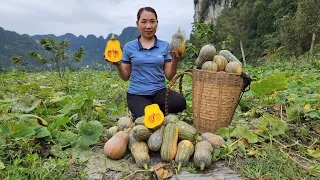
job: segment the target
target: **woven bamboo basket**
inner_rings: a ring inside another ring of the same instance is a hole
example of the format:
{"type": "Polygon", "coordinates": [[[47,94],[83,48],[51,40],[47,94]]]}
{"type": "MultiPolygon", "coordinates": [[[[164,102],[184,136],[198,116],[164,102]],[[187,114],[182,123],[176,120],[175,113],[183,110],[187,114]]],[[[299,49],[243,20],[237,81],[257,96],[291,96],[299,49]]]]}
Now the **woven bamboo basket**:
{"type": "MultiPolygon", "coordinates": [[[[235,110],[237,107],[242,94],[244,85],[242,76],[230,73],[216,72],[211,71],[194,69],[195,70],[188,70],[174,77],[169,84],[167,90],[168,93],[174,85],[176,81],[180,78],[179,89],[180,87],[180,93],[182,93],[182,79],[185,74],[192,76],[192,97],[193,119],[193,125],[200,133],[209,132],[215,133],[219,128],[228,126],[232,121],[235,110]]],[[[167,92],[166,100],[165,111],[166,116],[168,113],[168,107],[167,103],[168,99],[168,94],[167,92]]]]}

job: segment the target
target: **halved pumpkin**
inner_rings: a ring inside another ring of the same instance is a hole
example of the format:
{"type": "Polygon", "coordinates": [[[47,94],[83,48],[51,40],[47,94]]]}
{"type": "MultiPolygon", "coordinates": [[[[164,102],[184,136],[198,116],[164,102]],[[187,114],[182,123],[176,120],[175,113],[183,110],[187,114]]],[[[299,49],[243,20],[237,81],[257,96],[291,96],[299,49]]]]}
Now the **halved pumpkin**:
{"type": "Polygon", "coordinates": [[[107,61],[114,62],[119,62],[122,58],[122,52],[121,48],[120,43],[114,36],[114,34],[113,33],[111,38],[107,43],[107,45],[105,50],[104,57],[107,61]]]}
{"type": "Polygon", "coordinates": [[[144,125],[148,128],[153,130],[156,129],[162,125],[164,121],[164,115],[162,111],[160,109],[158,104],[150,104],[152,105],[147,105],[144,110],[145,111],[144,120],[144,125]]]}

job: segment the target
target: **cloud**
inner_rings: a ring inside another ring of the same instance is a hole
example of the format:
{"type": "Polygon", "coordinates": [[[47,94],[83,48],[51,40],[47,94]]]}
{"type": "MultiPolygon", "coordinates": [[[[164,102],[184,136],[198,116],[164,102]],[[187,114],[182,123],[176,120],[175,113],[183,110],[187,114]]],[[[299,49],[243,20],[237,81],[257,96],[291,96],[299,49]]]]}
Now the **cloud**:
{"type": "Polygon", "coordinates": [[[105,37],[110,33],[120,34],[125,27],[131,26],[135,26],[136,14],[139,8],[145,6],[151,6],[157,11],[159,23],[157,34],[159,38],[169,41],[173,33],[177,31],[178,27],[183,27],[187,39],[191,33],[194,12],[193,1],[177,0],[141,0],[137,1],[129,0],[68,0],[69,1],[61,0],[0,0],[0,26],[7,30],[14,31],[21,34],[27,34],[31,35],[40,34],[50,34],[61,35],[67,33],[72,33],[78,36],[82,35],[86,36],[92,34],[105,37]]]}

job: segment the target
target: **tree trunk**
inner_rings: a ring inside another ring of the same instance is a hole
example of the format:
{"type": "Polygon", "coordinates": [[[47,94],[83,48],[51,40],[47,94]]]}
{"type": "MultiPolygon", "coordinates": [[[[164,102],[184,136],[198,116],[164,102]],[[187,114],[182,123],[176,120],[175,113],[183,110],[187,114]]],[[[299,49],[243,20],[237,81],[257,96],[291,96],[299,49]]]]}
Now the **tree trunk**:
{"type": "Polygon", "coordinates": [[[244,51],[242,41],[240,41],[240,46],[242,54],[242,55],[244,66],[246,66],[246,63],[244,51]]]}
{"type": "Polygon", "coordinates": [[[310,50],[309,56],[309,60],[310,64],[311,62],[313,58],[312,59],[313,53],[313,49],[315,41],[316,35],[314,32],[312,35],[312,40],[310,50]]]}

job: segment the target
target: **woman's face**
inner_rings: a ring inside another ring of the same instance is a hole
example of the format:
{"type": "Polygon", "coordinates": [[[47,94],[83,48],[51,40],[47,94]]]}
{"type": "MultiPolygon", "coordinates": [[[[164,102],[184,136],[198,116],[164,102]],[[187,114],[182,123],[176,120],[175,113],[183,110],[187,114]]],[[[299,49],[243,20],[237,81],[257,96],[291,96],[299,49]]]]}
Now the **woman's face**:
{"type": "Polygon", "coordinates": [[[158,24],[157,20],[155,16],[152,12],[147,11],[143,11],[140,16],[140,18],[137,22],[137,25],[141,34],[143,37],[148,39],[153,38],[153,37],[156,32],[156,31],[158,24]]]}

